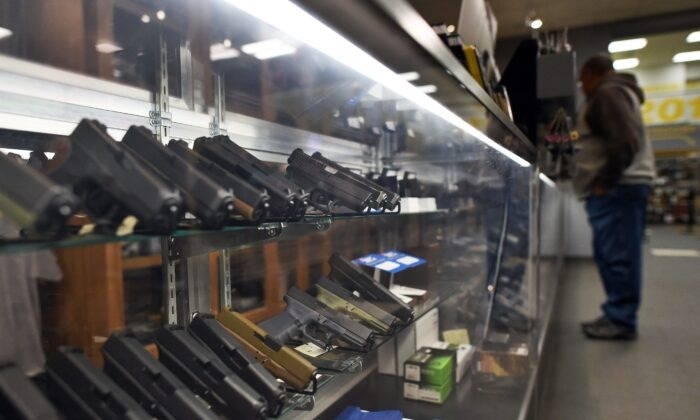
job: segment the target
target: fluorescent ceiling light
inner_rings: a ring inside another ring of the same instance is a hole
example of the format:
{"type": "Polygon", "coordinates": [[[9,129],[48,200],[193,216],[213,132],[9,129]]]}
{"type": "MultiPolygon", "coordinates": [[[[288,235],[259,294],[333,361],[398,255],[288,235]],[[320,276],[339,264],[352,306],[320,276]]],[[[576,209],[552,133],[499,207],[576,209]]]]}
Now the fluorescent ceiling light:
{"type": "MultiPolygon", "coordinates": [[[[686,37],[686,42],[691,43],[700,42],[700,31],[695,31],[691,33],[686,37]]],[[[1,34],[0,37],[1,39],[1,34]]]]}
{"type": "Polygon", "coordinates": [[[227,2],[260,20],[278,29],[288,35],[330,57],[399,95],[415,103],[425,110],[444,120],[509,158],[522,167],[531,167],[529,162],[493,140],[407,81],[349,41],[288,0],[226,0],[227,2]]]}
{"type": "Polygon", "coordinates": [[[240,52],[233,48],[228,47],[223,43],[218,43],[210,45],[210,57],[211,61],[217,61],[235,58],[239,56],[240,52]]]}
{"type": "Polygon", "coordinates": [[[292,54],[296,52],[296,48],[278,39],[273,39],[247,44],[241,47],[242,51],[247,54],[252,55],[261,60],[269,59],[280,56],[292,54]]]}
{"type": "Polygon", "coordinates": [[[10,36],[14,33],[11,30],[3,27],[0,27],[0,40],[10,36]]]}
{"type": "Polygon", "coordinates": [[[639,50],[645,48],[647,45],[647,38],[636,38],[632,39],[622,40],[610,42],[608,46],[608,51],[611,53],[617,53],[621,52],[639,50]]]}
{"type": "Polygon", "coordinates": [[[417,89],[424,93],[429,94],[437,92],[437,90],[438,90],[436,86],[431,84],[432,85],[429,85],[417,86],[417,89]]]}
{"type": "Polygon", "coordinates": [[[120,46],[111,41],[101,41],[95,45],[96,50],[100,53],[107,54],[111,54],[122,50],[123,48],[120,46]]]}
{"type": "Polygon", "coordinates": [[[542,182],[551,187],[556,187],[556,185],[549,177],[542,173],[540,173],[539,176],[539,178],[542,182]]]}
{"type": "Polygon", "coordinates": [[[631,69],[636,67],[638,66],[640,62],[638,58],[628,58],[626,59],[622,59],[614,60],[613,65],[614,69],[617,70],[631,69]]]}
{"type": "Polygon", "coordinates": [[[410,82],[413,81],[417,80],[420,78],[420,74],[418,72],[412,71],[411,72],[401,73],[397,75],[401,77],[405,80],[410,82]]]}
{"type": "Polygon", "coordinates": [[[673,56],[672,61],[675,63],[687,62],[692,61],[696,61],[700,60],[700,50],[696,51],[691,51],[678,53],[673,56]]]}
{"type": "Polygon", "coordinates": [[[530,22],[530,27],[533,29],[539,29],[543,26],[543,22],[541,19],[537,18],[530,22]]]}

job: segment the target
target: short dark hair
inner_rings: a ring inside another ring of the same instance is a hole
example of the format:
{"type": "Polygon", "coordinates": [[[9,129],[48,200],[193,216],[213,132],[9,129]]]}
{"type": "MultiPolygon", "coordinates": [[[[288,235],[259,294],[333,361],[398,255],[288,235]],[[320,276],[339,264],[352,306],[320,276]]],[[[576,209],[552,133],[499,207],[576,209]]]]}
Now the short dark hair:
{"type": "Polygon", "coordinates": [[[609,55],[604,53],[598,53],[586,60],[581,69],[581,73],[588,72],[595,75],[603,75],[609,72],[614,70],[613,61],[609,55]]]}

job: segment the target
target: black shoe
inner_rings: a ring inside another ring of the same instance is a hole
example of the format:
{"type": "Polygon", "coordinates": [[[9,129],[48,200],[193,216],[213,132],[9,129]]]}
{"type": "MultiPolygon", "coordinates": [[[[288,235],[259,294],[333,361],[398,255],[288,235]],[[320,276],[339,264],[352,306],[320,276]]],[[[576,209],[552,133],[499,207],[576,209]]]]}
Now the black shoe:
{"type": "Polygon", "coordinates": [[[594,320],[581,323],[581,327],[584,328],[595,325],[604,324],[608,323],[609,321],[606,315],[602,315],[600,316],[594,320]]]}
{"type": "Polygon", "coordinates": [[[595,323],[583,326],[583,332],[588,338],[606,340],[635,340],[637,337],[637,332],[633,329],[629,327],[617,324],[616,324],[608,318],[606,316],[605,319],[600,319],[595,323]]]}

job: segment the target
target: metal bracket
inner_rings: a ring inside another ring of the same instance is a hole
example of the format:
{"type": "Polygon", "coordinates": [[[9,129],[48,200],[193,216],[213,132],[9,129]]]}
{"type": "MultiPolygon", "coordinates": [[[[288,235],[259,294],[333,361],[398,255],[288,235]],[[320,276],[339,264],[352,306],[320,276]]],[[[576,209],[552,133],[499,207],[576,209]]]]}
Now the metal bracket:
{"type": "Polygon", "coordinates": [[[302,402],[294,408],[296,409],[294,410],[305,411],[310,411],[314,409],[315,405],[315,397],[313,396],[307,396],[307,398],[304,398],[302,402]]]}
{"type": "Polygon", "coordinates": [[[230,251],[225,249],[220,251],[219,252],[219,277],[220,301],[221,309],[228,309],[232,308],[232,300],[231,296],[232,292],[231,279],[230,256],[230,251]]]}
{"type": "Polygon", "coordinates": [[[227,131],[224,127],[226,126],[225,119],[226,114],[225,97],[225,82],[224,75],[220,74],[216,74],[214,77],[214,113],[212,120],[209,124],[210,135],[214,136],[219,135],[227,135],[227,131]]]}
{"type": "Polygon", "coordinates": [[[173,259],[172,252],[172,246],[174,241],[174,237],[163,237],[161,241],[161,248],[164,270],[165,292],[166,290],[165,303],[165,308],[167,312],[167,316],[168,324],[174,325],[178,324],[177,299],[176,272],[176,260],[173,259]]]}
{"type": "Polygon", "coordinates": [[[260,231],[265,231],[270,238],[273,238],[279,236],[287,225],[287,223],[283,222],[276,223],[266,223],[259,226],[258,229],[260,231]]]}
{"type": "Polygon", "coordinates": [[[156,81],[158,88],[154,96],[154,109],[149,112],[150,123],[154,128],[158,139],[162,144],[166,144],[169,140],[170,134],[170,128],[172,125],[172,116],[169,110],[169,91],[167,47],[167,43],[164,35],[162,32],[159,37],[159,63],[157,67],[156,81]]]}

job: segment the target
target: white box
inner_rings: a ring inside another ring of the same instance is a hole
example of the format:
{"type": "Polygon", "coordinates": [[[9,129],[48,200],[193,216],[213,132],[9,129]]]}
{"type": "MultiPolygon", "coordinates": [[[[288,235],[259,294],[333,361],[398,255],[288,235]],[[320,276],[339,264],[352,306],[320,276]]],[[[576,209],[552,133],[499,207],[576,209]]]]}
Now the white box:
{"type": "Polygon", "coordinates": [[[386,374],[404,377],[404,362],[414,354],[419,348],[429,346],[439,340],[439,313],[437,308],[434,308],[401,331],[393,338],[378,349],[378,372],[381,374],[386,374]]]}
{"type": "MultiPolygon", "coordinates": [[[[465,377],[471,363],[472,358],[475,351],[475,347],[467,344],[459,344],[457,346],[455,358],[456,365],[455,366],[455,382],[458,383],[465,377]]],[[[450,344],[443,341],[438,341],[431,344],[429,347],[439,349],[445,349],[450,348],[450,344]]]]}

